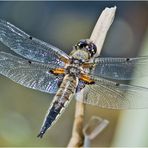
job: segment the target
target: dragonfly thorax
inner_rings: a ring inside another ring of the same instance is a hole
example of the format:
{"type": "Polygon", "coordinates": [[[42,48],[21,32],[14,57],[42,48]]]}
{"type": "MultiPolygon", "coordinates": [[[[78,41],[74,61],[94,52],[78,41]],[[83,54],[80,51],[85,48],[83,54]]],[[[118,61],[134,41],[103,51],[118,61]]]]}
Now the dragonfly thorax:
{"type": "Polygon", "coordinates": [[[71,65],[66,68],[66,73],[72,76],[78,77],[80,75],[81,69],[79,67],[73,66],[71,66],[71,65]]]}
{"type": "Polygon", "coordinates": [[[79,77],[80,74],[83,70],[83,66],[82,66],[84,62],[85,64],[85,60],[83,59],[82,59],[71,57],[70,62],[67,66],[66,64],[65,70],[66,68],[66,73],[72,75],[79,77]]]}
{"type": "Polygon", "coordinates": [[[71,53],[72,58],[77,59],[83,61],[88,61],[90,56],[89,57],[89,53],[86,51],[78,49],[76,50],[75,48],[71,53]]]}

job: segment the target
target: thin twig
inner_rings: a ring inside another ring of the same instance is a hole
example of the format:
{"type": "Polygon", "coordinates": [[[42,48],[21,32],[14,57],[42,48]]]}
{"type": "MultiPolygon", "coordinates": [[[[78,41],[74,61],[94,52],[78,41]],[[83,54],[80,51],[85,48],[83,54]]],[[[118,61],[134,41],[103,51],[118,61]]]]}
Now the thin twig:
{"type": "Polygon", "coordinates": [[[76,104],[75,115],[74,124],[73,122],[73,127],[72,136],[68,145],[68,147],[81,147],[83,144],[84,138],[82,128],[83,130],[84,115],[84,111],[85,107],[83,103],[77,101],[76,104]]]}
{"type": "MultiPolygon", "coordinates": [[[[98,56],[100,53],[108,31],[113,21],[116,9],[116,7],[111,7],[113,8],[105,8],[105,9],[100,16],[97,22],[90,38],[91,41],[94,42],[97,47],[97,52],[96,56],[98,56]]],[[[73,125],[72,136],[68,145],[68,147],[79,147],[83,146],[84,140],[83,130],[84,116],[85,105],[82,103],[77,101],[76,103],[75,116],[74,123],[73,125]]],[[[83,91],[76,96],[77,97],[83,97],[83,91]]],[[[83,98],[82,99],[83,101],[83,98]]]]}

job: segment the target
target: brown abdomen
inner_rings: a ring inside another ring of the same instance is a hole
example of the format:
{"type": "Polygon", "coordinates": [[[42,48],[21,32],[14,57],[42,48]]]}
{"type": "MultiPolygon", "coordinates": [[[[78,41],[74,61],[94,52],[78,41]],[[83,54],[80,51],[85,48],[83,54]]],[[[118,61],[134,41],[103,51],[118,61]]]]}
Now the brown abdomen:
{"type": "Polygon", "coordinates": [[[45,133],[47,129],[53,125],[53,123],[55,123],[60,115],[64,110],[65,108],[69,103],[72,98],[72,97],[76,90],[76,88],[78,84],[78,78],[68,75],[66,75],[63,80],[58,91],[57,92],[53,100],[45,117],[45,119],[43,123],[43,125],[39,134],[38,137],[42,137],[44,133],[45,133]]]}

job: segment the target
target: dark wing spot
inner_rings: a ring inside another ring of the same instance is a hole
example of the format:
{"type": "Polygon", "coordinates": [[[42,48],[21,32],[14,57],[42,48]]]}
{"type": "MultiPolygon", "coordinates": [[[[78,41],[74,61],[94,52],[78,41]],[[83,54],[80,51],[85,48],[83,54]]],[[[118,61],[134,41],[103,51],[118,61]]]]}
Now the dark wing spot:
{"type": "Polygon", "coordinates": [[[114,85],[118,86],[121,84],[117,83],[114,85]]]}
{"type": "Polygon", "coordinates": [[[95,82],[93,81],[89,82],[85,82],[85,84],[90,85],[95,84],[95,82]]]}
{"type": "Polygon", "coordinates": [[[53,71],[52,69],[47,72],[55,75],[58,75],[54,73],[54,69],[53,71]]]}
{"type": "Polygon", "coordinates": [[[90,85],[95,84],[95,81],[93,81],[89,83],[90,85]]]}
{"type": "Polygon", "coordinates": [[[129,60],[130,62],[130,58],[126,58],[127,63],[129,60]]]}
{"type": "Polygon", "coordinates": [[[30,35],[29,39],[32,40],[32,37],[30,35]]]}
{"type": "Polygon", "coordinates": [[[33,63],[29,60],[28,63],[31,64],[33,63]]]}

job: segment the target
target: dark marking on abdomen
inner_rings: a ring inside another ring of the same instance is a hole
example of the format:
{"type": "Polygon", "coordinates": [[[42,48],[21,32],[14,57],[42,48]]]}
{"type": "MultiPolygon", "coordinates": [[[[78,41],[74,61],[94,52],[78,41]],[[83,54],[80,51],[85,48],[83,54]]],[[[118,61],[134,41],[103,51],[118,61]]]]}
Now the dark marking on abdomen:
{"type": "Polygon", "coordinates": [[[74,78],[68,75],[66,75],[63,80],[63,82],[62,82],[60,87],[51,104],[48,111],[44,121],[43,125],[39,134],[38,137],[42,138],[42,137],[48,128],[52,126],[57,120],[59,116],[70,101],[71,99],[71,97],[76,90],[76,89],[78,82],[77,83],[78,79],[76,78],[74,78]]]}

